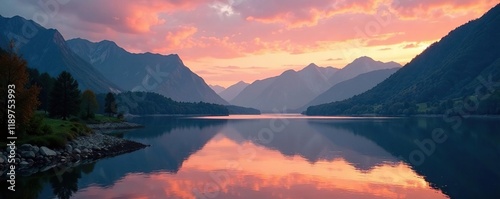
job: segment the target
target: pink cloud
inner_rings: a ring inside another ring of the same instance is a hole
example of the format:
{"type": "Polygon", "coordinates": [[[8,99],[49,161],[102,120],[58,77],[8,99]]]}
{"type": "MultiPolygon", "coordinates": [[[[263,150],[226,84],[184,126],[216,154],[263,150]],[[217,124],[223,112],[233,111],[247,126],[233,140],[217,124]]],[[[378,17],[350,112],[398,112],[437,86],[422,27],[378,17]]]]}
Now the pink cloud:
{"type": "Polygon", "coordinates": [[[372,12],[375,4],[374,1],[363,0],[347,1],[323,0],[310,1],[306,0],[287,1],[286,3],[276,0],[250,0],[234,5],[234,9],[242,15],[247,21],[255,21],[265,23],[282,23],[292,28],[296,27],[311,26],[317,25],[319,20],[333,16],[333,15],[348,12],[372,12]]]}
{"type": "Polygon", "coordinates": [[[402,17],[414,19],[419,18],[432,18],[436,19],[440,17],[447,15],[465,15],[469,13],[481,13],[499,3],[497,0],[459,0],[461,1],[452,0],[394,0],[391,5],[398,13],[402,17]]]}

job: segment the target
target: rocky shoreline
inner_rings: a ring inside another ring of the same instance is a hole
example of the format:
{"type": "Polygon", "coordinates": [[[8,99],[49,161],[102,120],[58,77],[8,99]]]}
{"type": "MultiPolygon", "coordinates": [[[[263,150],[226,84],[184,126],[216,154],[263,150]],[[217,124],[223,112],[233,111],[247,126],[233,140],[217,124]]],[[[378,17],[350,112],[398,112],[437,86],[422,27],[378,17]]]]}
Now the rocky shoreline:
{"type": "MultiPolygon", "coordinates": [[[[71,141],[62,149],[51,149],[45,146],[36,146],[28,144],[17,146],[15,162],[16,168],[16,175],[28,176],[40,172],[46,171],[52,168],[59,167],[69,167],[76,166],[83,163],[90,162],[100,159],[134,151],[147,147],[147,145],[111,136],[97,132],[90,135],[78,137],[71,141]]],[[[8,152],[11,151],[7,148],[0,149],[0,178],[5,178],[11,164],[7,162],[8,152]]]]}

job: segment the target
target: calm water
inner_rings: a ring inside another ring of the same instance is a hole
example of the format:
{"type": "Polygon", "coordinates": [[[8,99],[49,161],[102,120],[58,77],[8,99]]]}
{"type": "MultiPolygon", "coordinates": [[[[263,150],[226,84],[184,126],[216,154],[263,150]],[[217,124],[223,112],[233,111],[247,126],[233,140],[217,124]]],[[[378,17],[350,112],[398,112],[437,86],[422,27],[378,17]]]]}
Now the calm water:
{"type": "Polygon", "coordinates": [[[66,170],[58,169],[22,179],[24,185],[23,194],[27,198],[234,198],[440,198],[500,198],[500,119],[468,119],[458,123],[447,123],[441,118],[338,118],[306,117],[294,115],[265,115],[261,116],[243,116],[192,118],[148,117],[135,118],[131,121],[144,124],[146,128],[116,134],[117,136],[152,145],[145,149],[66,170]]]}

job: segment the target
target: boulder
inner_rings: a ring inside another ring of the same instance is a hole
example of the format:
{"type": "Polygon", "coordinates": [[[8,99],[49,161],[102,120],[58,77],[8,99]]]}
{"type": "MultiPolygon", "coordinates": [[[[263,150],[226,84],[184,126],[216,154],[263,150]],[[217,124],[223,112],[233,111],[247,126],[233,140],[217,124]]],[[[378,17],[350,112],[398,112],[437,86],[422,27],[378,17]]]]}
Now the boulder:
{"type": "Polygon", "coordinates": [[[0,164],[2,164],[7,161],[2,157],[0,155],[0,164]]]}
{"type": "Polygon", "coordinates": [[[27,158],[35,158],[35,153],[32,151],[22,151],[21,154],[22,157],[27,158]]]}
{"type": "Polygon", "coordinates": [[[54,151],[44,146],[40,147],[40,153],[45,156],[55,156],[57,153],[54,151]]]}
{"type": "Polygon", "coordinates": [[[32,145],[30,144],[22,144],[19,148],[18,150],[23,151],[31,151],[32,149],[32,145]]]}
{"type": "Polygon", "coordinates": [[[37,146],[33,146],[32,149],[32,151],[36,154],[38,154],[40,150],[41,149],[37,146]]]}
{"type": "Polygon", "coordinates": [[[67,145],[66,146],[66,150],[69,154],[70,153],[73,151],[73,147],[69,144],[67,145]]]}
{"type": "Polygon", "coordinates": [[[73,150],[75,151],[74,152],[78,154],[82,153],[81,152],[81,150],[77,148],[73,150]]]}
{"type": "Polygon", "coordinates": [[[24,167],[29,166],[29,163],[25,161],[22,161],[20,164],[21,167],[24,167]]]}

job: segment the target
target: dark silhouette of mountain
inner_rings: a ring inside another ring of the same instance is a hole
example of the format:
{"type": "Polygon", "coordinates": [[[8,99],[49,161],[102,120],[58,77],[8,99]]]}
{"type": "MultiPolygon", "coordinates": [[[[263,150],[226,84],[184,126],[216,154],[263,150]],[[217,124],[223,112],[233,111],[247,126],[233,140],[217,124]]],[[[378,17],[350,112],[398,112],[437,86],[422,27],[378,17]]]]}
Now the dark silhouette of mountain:
{"type": "Polygon", "coordinates": [[[83,59],[89,62],[98,70],[113,82],[128,91],[132,90],[137,91],[147,91],[159,93],[176,101],[193,102],[197,102],[201,101],[211,103],[227,105],[228,103],[215,93],[205,82],[202,78],[194,73],[187,67],[183,63],[179,56],[175,54],[165,55],[149,53],[132,53],[128,52],[111,41],[103,41],[94,43],[84,39],[72,39],[67,41],[69,47],[78,55],[83,59]]]}
{"type": "Polygon", "coordinates": [[[357,76],[353,78],[339,83],[335,85],[314,99],[306,105],[299,110],[300,112],[305,111],[307,107],[326,103],[344,100],[350,98],[354,96],[362,93],[374,87],[381,82],[400,69],[399,66],[398,68],[386,69],[378,70],[370,72],[365,73],[357,76]]]}
{"type": "Polygon", "coordinates": [[[369,57],[364,56],[359,58],[358,58],[337,72],[329,78],[329,82],[330,82],[332,86],[344,81],[355,77],[361,74],[377,70],[386,69],[396,68],[400,68],[402,66],[395,62],[389,62],[383,63],[385,62],[376,61],[369,57]]]}
{"type": "Polygon", "coordinates": [[[4,49],[8,48],[10,41],[14,41],[16,45],[17,51],[27,62],[29,67],[36,69],[40,72],[45,72],[54,77],[58,76],[63,71],[68,71],[78,81],[80,89],[90,89],[98,93],[102,93],[112,91],[119,91],[120,87],[110,81],[98,71],[90,64],[71,51],[67,45],[62,35],[56,29],[47,29],[43,27],[31,20],[27,20],[21,17],[17,16],[10,18],[5,18],[0,15],[0,47],[4,49]]]}
{"type": "MultiPolygon", "coordinates": [[[[120,93],[115,96],[118,112],[123,112],[127,114],[140,115],[153,115],[157,114],[174,115],[229,115],[229,111],[227,107],[223,105],[200,102],[178,102],[159,94],[151,92],[133,92],[129,91],[120,93]]],[[[96,97],[99,103],[104,105],[106,94],[98,94],[96,97]]],[[[101,106],[99,112],[104,114],[104,107],[101,106]]]]}
{"type": "Polygon", "coordinates": [[[225,106],[229,112],[230,115],[260,115],[261,113],[259,110],[252,108],[243,107],[231,105],[226,105],[228,106],[225,106]]]}
{"type": "Polygon", "coordinates": [[[356,136],[368,138],[393,156],[407,163],[417,174],[421,176],[434,188],[441,191],[451,198],[497,198],[500,194],[498,180],[500,176],[500,163],[498,159],[500,153],[498,146],[499,136],[493,129],[500,128],[499,123],[494,120],[482,119],[464,119],[459,132],[450,127],[443,119],[439,118],[408,118],[395,122],[386,122],[375,120],[368,120],[364,122],[316,122],[317,124],[339,129],[347,130],[356,136]],[[435,136],[434,132],[439,129],[443,131],[444,140],[435,139],[443,136],[435,136]],[[413,155],[420,152],[424,156],[413,155]]]}
{"type": "MultiPolygon", "coordinates": [[[[500,92],[495,88],[500,80],[500,38],[500,4],[493,8],[480,18],[469,22],[457,28],[444,37],[440,41],[433,44],[404,67],[387,79],[369,91],[347,100],[309,107],[306,114],[311,115],[364,114],[368,113],[387,114],[401,114],[424,113],[417,109],[416,104],[431,105],[433,113],[443,113],[447,110],[440,105],[446,102],[451,107],[462,102],[465,97],[472,96],[481,99],[478,110],[471,112],[478,114],[486,113],[493,114],[500,114],[500,92]],[[493,97],[487,98],[493,93],[493,97]]],[[[460,110],[452,109],[460,115],[460,110]]]]}
{"type": "Polygon", "coordinates": [[[402,66],[394,62],[383,63],[372,59],[368,57],[360,57],[341,69],[330,67],[323,68],[313,64],[311,64],[299,71],[289,70],[278,76],[256,81],[243,90],[240,94],[230,101],[232,104],[256,108],[266,112],[276,109],[298,110],[319,95],[338,83],[352,78],[358,75],[376,70],[401,67],[402,66]]]}
{"type": "Polygon", "coordinates": [[[209,85],[212,90],[213,90],[218,94],[219,94],[227,88],[224,88],[224,87],[217,85],[209,85]]]}
{"type": "Polygon", "coordinates": [[[231,86],[224,90],[219,93],[220,96],[227,101],[230,101],[236,97],[242,90],[246,88],[249,84],[242,81],[239,81],[239,82],[231,86]]]}
{"type": "Polygon", "coordinates": [[[323,68],[313,64],[311,64],[299,71],[287,70],[278,76],[256,81],[249,85],[244,89],[231,101],[231,104],[259,109],[263,111],[270,111],[274,109],[282,110],[283,108],[292,109],[300,107],[330,87],[328,82],[328,78],[335,73],[337,69],[330,67],[323,68]]]}

